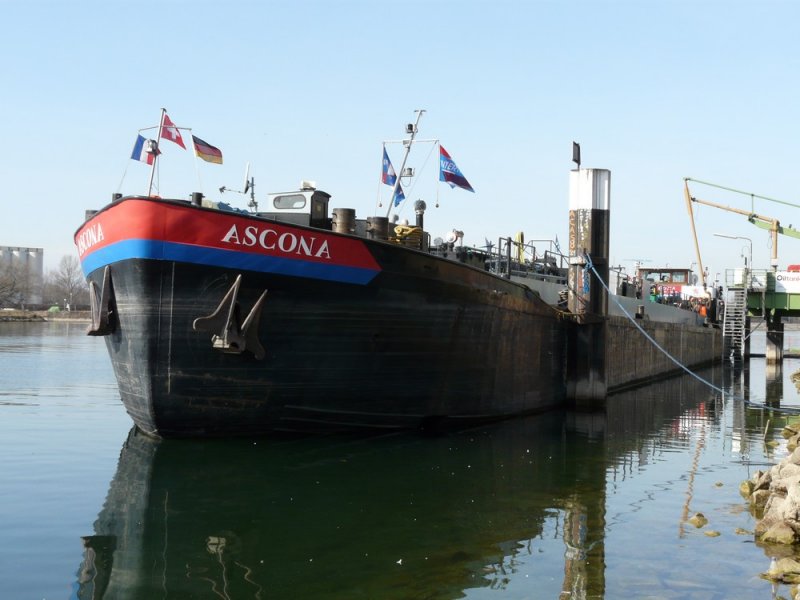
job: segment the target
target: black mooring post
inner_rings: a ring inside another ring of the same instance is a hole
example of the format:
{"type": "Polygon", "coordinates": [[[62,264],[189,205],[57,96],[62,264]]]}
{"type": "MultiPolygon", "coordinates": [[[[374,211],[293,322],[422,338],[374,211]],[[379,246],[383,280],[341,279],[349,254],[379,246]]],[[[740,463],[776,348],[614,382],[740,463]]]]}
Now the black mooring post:
{"type": "Polygon", "coordinates": [[[784,333],[784,324],[782,320],[781,312],[775,311],[767,314],[767,321],[766,344],[765,351],[767,363],[781,363],[783,359],[784,333]]]}

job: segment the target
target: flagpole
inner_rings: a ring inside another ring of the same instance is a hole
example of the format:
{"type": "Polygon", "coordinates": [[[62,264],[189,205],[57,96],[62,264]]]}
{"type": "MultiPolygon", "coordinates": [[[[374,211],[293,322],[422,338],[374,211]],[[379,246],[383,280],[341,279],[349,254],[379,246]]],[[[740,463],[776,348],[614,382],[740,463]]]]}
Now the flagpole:
{"type": "Polygon", "coordinates": [[[158,147],[164,122],[164,117],[166,113],[166,108],[161,109],[162,112],[156,138],[156,153],[154,154],[148,186],[148,196],[152,195],[151,194],[155,171],[158,158],[158,147]]]}
{"type": "Polygon", "coordinates": [[[199,166],[196,146],[194,141],[194,137],[192,133],[192,128],[184,128],[183,127],[184,131],[188,131],[192,140],[192,152],[194,160],[195,171],[201,193],[203,190],[203,185],[200,171],[199,166]]]}
{"type": "MultiPolygon", "coordinates": [[[[438,171],[441,178],[441,145],[439,139],[436,142],[437,149],[440,151],[438,153],[439,167],[438,171]]],[[[437,178],[436,185],[436,203],[435,205],[438,209],[439,205],[440,178],[437,178]]]]}
{"type": "Polygon", "coordinates": [[[401,178],[413,143],[417,132],[419,123],[422,115],[425,111],[424,109],[419,109],[414,112],[417,112],[417,118],[415,123],[411,132],[411,137],[408,141],[405,154],[399,172],[395,175],[397,175],[390,199],[386,217],[388,218],[394,205],[394,199],[401,182],[401,178]]]}
{"type": "MultiPolygon", "coordinates": [[[[378,208],[382,207],[381,194],[381,186],[383,182],[383,157],[386,153],[386,145],[385,141],[382,145],[383,152],[382,155],[382,162],[381,175],[379,178],[378,190],[377,195],[377,206],[378,208]]],[[[377,209],[376,212],[377,214],[377,209]]]]}

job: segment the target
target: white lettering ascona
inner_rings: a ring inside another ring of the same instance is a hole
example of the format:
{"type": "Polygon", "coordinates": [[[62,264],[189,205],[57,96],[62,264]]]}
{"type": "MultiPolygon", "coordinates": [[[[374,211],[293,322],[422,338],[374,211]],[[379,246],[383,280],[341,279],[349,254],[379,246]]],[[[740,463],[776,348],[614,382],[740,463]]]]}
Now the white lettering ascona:
{"type": "Polygon", "coordinates": [[[79,256],[83,256],[86,251],[94,245],[104,240],[104,234],[101,226],[99,223],[86,228],[78,237],[77,244],[79,256]]]}
{"type": "Polygon", "coordinates": [[[287,254],[300,254],[313,257],[331,259],[327,240],[318,241],[316,237],[307,237],[290,232],[279,233],[271,228],[260,229],[253,225],[245,227],[240,230],[234,223],[221,240],[224,243],[248,247],[258,246],[267,250],[275,250],[287,254]]]}

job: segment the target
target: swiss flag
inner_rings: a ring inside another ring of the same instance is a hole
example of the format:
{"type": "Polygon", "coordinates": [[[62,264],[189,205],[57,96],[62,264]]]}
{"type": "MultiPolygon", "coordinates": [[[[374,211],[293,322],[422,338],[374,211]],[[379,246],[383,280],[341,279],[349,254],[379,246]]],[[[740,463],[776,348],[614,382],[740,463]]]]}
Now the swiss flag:
{"type": "Polygon", "coordinates": [[[165,113],[161,130],[160,137],[171,141],[186,149],[180,133],[178,129],[171,121],[167,114],[165,113]]]}

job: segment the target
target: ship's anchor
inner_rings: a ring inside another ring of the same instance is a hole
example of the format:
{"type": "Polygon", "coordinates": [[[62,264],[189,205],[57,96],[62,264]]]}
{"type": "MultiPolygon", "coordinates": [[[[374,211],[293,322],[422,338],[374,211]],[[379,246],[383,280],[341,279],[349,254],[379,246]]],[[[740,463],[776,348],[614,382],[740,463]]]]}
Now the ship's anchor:
{"type": "Polygon", "coordinates": [[[89,291],[91,310],[91,323],[87,330],[86,334],[92,336],[106,336],[113,332],[115,328],[115,308],[116,304],[112,286],[109,265],[104,268],[102,287],[98,293],[97,284],[93,281],[89,281],[89,291]]]}
{"type": "Polygon", "coordinates": [[[213,313],[207,316],[195,319],[193,323],[193,330],[219,332],[212,335],[212,347],[225,353],[240,354],[248,349],[259,361],[265,357],[265,350],[259,340],[257,334],[262,306],[268,291],[264,291],[254,305],[245,319],[240,326],[240,306],[237,300],[239,288],[241,283],[241,275],[238,275],[234,283],[213,313]]]}

